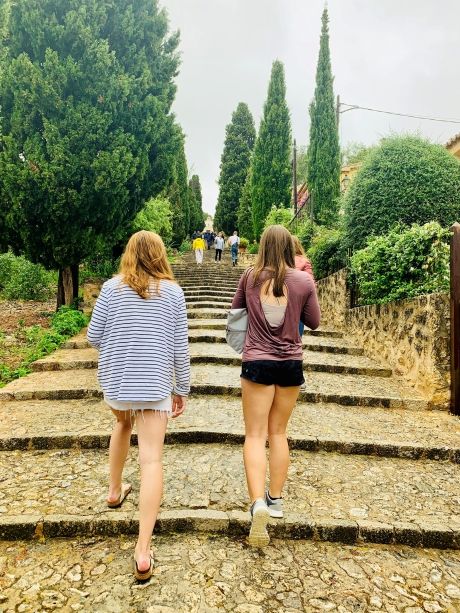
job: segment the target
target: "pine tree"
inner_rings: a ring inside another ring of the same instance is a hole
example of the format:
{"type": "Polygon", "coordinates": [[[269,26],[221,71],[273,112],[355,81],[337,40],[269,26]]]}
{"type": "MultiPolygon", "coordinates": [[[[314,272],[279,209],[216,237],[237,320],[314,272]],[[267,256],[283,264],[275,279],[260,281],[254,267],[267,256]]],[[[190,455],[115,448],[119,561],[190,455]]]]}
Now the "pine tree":
{"type": "Polygon", "coordinates": [[[237,211],[246,179],[256,136],[254,121],[247,104],[241,102],[233,113],[231,123],[227,125],[224,149],[221,160],[219,184],[220,189],[214,221],[214,229],[230,234],[235,230],[237,225],[237,211]]]}
{"type": "Polygon", "coordinates": [[[243,190],[238,209],[237,218],[238,228],[240,236],[247,238],[251,243],[254,239],[254,233],[252,213],[252,167],[250,167],[248,172],[246,181],[243,190]]]}
{"type": "Polygon", "coordinates": [[[3,30],[8,27],[7,47],[0,71],[0,100],[2,120],[2,146],[0,152],[0,208],[7,211],[8,243],[34,261],[59,270],[58,305],[71,302],[78,293],[78,264],[103,243],[109,248],[120,239],[146,201],[161,192],[170,182],[174,150],[174,119],[170,111],[175,93],[178,35],[168,35],[167,15],[152,0],[120,1],[104,0],[16,0],[3,30]]]}
{"type": "Polygon", "coordinates": [[[191,194],[191,208],[190,217],[189,234],[192,235],[194,231],[200,231],[203,229],[204,221],[204,215],[202,207],[202,193],[199,175],[193,175],[190,180],[189,187],[191,194]]]}
{"type": "Polygon", "coordinates": [[[291,139],[290,116],[285,98],[286,94],[284,67],[280,60],[273,63],[267,99],[264,106],[264,112],[254,151],[252,166],[253,173],[252,184],[252,208],[254,231],[255,238],[259,238],[263,230],[265,219],[272,206],[289,207],[291,199],[291,172],[290,149],[291,139]]]}
{"type": "Polygon", "coordinates": [[[325,7],[322,17],[322,28],[314,98],[310,106],[310,139],[308,151],[308,169],[307,184],[312,197],[313,215],[316,222],[330,226],[336,221],[338,212],[338,200],[340,193],[340,150],[331,65],[329,45],[328,11],[325,7]]]}

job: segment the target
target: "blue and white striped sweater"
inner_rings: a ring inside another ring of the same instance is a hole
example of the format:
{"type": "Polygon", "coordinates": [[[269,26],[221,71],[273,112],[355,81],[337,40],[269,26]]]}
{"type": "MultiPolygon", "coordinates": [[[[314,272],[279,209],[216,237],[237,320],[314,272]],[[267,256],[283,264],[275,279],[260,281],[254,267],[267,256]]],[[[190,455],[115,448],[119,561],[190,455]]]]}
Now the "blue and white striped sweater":
{"type": "Polygon", "coordinates": [[[133,289],[121,282],[119,276],[104,283],[93,312],[87,335],[89,342],[100,350],[99,359],[98,379],[106,398],[122,401],[151,401],[163,399],[173,392],[183,396],[188,395],[190,390],[190,362],[188,344],[188,330],[186,306],[183,291],[177,284],[163,279],[160,283],[160,295],[145,299],[141,298],[133,289]]]}

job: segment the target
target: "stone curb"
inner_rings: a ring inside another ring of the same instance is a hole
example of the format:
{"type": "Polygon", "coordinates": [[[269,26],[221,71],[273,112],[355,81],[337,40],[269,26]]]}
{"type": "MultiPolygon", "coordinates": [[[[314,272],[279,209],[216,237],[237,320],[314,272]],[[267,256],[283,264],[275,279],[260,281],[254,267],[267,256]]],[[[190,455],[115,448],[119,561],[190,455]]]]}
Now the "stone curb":
{"type": "MultiPolygon", "coordinates": [[[[368,441],[344,441],[311,437],[293,436],[288,438],[290,449],[311,452],[318,452],[335,453],[345,455],[363,455],[375,457],[405,459],[413,461],[423,460],[444,461],[460,464],[460,448],[401,444],[379,443],[368,441]]],[[[0,451],[22,451],[64,449],[80,449],[84,450],[107,449],[110,441],[110,434],[106,432],[81,434],[66,433],[55,435],[50,435],[22,437],[0,437],[0,451]]],[[[245,442],[243,431],[237,432],[201,430],[200,428],[167,432],[164,444],[171,445],[214,444],[241,445],[245,442]]],[[[137,446],[137,435],[133,434],[131,440],[131,446],[137,446]]]]}
{"type": "MultiPolygon", "coordinates": [[[[350,521],[324,518],[320,520],[314,520],[302,514],[288,513],[283,520],[270,520],[269,529],[271,536],[276,538],[310,540],[326,542],[338,542],[346,544],[382,544],[441,549],[460,549],[460,531],[441,524],[409,523],[396,522],[389,524],[365,520],[350,521]]],[[[110,511],[95,515],[27,515],[0,517],[0,540],[6,541],[54,538],[73,538],[81,536],[100,536],[111,537],[121,535],[133,535],[137,533],[138,523],[137,514],[114,511],[110,511]]],[[[250,522],[249,513],[240,511],[188,510],[161,511],[155,530],[156,533],[168,533],[189,532],[227,534],[241,537],[248,534],[250,522]]]]}
{"type": "MultiPolygon", "coordinates": [[[[426,403],[422,400],[405,400],[401,398],[389,398],[373,396],[355,396],[344,394],[327,394],[311,392],[300,392],[298,401],[309,403],[316,403],[337,404],[343,406],[364,406],[369,407],[416,410],[421,409],[426,409],[426,403]]],[[[7,386],[0,390],[0,401],[31,400],[65,400],[96,399],[104,397],[101,389],[96,388],[88,389],[61,389],[51,390],[9,391],[7,386]]],[[[235,386],[200,384],[193,384],[191,388],[191,394],[208,396],[213,395],[241,397],[241,386],[235,386]]]]}

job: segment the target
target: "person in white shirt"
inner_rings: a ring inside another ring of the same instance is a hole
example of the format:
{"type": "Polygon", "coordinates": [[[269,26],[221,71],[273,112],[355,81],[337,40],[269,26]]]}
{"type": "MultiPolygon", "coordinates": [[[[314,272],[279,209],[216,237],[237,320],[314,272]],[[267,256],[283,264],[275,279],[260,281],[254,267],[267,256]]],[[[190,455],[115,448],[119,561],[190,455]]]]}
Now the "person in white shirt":
{"type": "Polygon", "coordinates": [[[231,248],[232,266],[236,266],[238,262],[238,250],[240,239],[239,239],[237,231],[234,231],[233,235],[228,239],[228,243],[231,248]]]}
{"type": "Polygon", "coordinates": [[[221,261],[222,253],[225,244],[222,231],[221,233],[220,231],[219,233],[215,240],[215,261],[221,261]]]}

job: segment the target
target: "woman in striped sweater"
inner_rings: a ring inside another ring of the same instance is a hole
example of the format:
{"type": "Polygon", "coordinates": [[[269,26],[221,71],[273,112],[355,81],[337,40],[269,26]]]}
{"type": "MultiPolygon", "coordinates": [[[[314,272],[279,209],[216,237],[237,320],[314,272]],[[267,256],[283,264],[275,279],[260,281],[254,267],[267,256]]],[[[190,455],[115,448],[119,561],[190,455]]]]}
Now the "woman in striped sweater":
{"type": "Polygon", "coordinates": [[[104,284],[94,309],[88,332],[88,341],[100,350],[98,377],[106,401],[116,418],[109,449],[110,481],[107,503],[110,508],[119,508],[132,486],[122,482],[122,473],[129,449],[132,426],[135,420],[137,428],[141,477],[139,503],[139,535],[134,554],[134,574],[139,581],[150,578],[153,568],[153,555],[150,549],[151,537],[160,505],[163,485],[162,464],[162,451],[168,416],[177,417],[183,413],[190,388],[190,366],[186,307],[183,291],[175,282],[162,239],[156,233],[141,231],[131,237],[121,260],[120,273],[104,284]]]}

